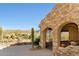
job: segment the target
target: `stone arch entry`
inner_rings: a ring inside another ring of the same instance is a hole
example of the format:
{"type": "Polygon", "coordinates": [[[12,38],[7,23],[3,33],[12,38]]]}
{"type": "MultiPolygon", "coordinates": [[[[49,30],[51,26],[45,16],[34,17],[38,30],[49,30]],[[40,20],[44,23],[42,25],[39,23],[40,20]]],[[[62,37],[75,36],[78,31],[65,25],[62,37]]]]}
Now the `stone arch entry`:
{"type": "Polygon", "coordinates": [[[58,39],[60,42],[59,43],[60,43],[60,46],[61,44],[65,44],[65,46],[68,46],[70,43],[69,43],[70,41],[78,41],[78,27],[77,24],[74,23],[68,23],[61,26],[59,29],[59,31],[58,31],[58,39]],[[68,35],[68,39],[67,40],[64,40],[62,39],[61,34],[62,32],[66,33],[67,32],[69,35],[68,35]],[[63,41],[62,40],[63,40],[63,41]]]}
{"type": "Polygon", "coordinates": [[[46,48],[48,49],[52,49],[52,29],[51,28],[47,28],[46,31],[46,48]]]}
{"type": "Polygon", "coordinates": [[[42,48],[45,48],[53,50],[52,49],[52,28],[48,27],[46,28],[42,31],[41,32],[41,38],[40,42],[42,42],[40,44],[42,48]]]}

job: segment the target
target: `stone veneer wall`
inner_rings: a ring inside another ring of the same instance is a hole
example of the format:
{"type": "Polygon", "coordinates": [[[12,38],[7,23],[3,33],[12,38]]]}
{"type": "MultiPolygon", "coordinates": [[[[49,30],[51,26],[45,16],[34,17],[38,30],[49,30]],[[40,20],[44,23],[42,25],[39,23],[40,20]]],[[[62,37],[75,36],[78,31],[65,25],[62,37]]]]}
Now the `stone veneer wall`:
{"type": "Polygon", "coordinates": [[[40,42],[41,46],[44,47],[45,45],[45,39],[44,38],[46,37],[42,37],[45,35],[43,33],[44,31],[47,27],[52,28],[52,34],[53,48],[53,54],[54,52],[55,54],[58,49],[60,40],[58,39],[60,39],[60,35],[59,35],[61,28],[65,25],[69,23],[75,23],[78,27],[78,35],[79,33],[79,4],[75,4],[71,3],[70,4],[66,3],[68,4],[62,3],[64,4],[57,4],[54,9],[50,11],[48,15],[41,21],[40,26],[40,32],[41,30],[40,35],[41,35],[40,42]]]}

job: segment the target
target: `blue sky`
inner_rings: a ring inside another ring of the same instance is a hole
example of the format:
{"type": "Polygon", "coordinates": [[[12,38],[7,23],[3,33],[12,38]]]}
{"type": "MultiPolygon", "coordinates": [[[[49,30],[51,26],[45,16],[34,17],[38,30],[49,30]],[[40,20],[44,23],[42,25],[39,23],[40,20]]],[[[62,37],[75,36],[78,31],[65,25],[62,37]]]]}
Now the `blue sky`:
{"type": "Polygon", "coordinates": [[[40,22],[51,10],[51,9],[55,7],[55,4],[51,4],[49,3],[50,4],[46,3],[41,4],[43,3],[39,4],[41,3],[37,4],[39,3],[35,4],[35,3],[30,4],[26,3],[27,4],[0,4],[0,27],[3,27],[5,29],[22,29],[26,30],[27,29],[31,29],[33,26],[35,29],[39,29],[39,27],[38,27],[40,23],[40,22]]]}

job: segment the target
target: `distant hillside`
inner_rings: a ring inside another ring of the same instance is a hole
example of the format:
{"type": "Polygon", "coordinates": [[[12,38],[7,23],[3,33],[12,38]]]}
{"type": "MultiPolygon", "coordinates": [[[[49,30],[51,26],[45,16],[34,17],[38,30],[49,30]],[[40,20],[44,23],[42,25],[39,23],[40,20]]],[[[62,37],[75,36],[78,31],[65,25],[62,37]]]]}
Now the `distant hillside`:
{"type": "Polygon", "coordinates": [[[22,33],[31,33],[31,30],[4,30],[4,33],[11,33],[15,32],[22,33]]]}

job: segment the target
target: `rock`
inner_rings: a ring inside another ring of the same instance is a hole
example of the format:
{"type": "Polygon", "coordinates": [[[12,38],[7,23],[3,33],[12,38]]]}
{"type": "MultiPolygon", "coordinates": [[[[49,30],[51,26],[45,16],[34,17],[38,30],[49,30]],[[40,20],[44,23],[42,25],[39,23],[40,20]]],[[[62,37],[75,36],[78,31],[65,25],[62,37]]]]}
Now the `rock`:
{"type": "Polygon", "coordinates": [[[79,56],[79,46],[69,46],[65,48],[60,48],[60,46],[57,52],[57,55],[60,56],[79,56]]]}

